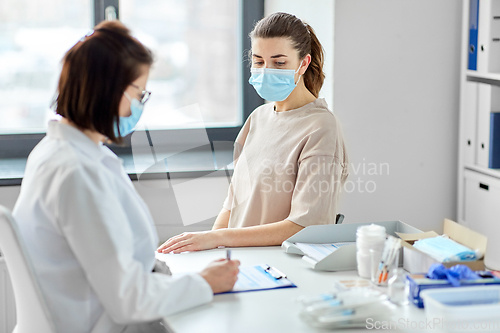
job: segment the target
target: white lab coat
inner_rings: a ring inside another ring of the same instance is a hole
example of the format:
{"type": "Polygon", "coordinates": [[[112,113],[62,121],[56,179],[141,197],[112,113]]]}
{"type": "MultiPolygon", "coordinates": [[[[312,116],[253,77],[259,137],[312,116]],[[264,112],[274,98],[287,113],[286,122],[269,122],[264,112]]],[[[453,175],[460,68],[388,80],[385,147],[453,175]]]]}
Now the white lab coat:
{"type": "Polygon", "coordinates": [[[213,296],[210,286],[198,273],[174,277],[151,272],[155,261],[154,252],[158,244],[158,239],[148,207],[137,193],[122,166],[122,161],[104,145],[97,145],[79,130],[56,121],[51,121],[45,138],[37,145],[29,156],[20,194],[13,213],[28,248],[43,295],[54,320],[58,332],[86,333],[91,332],[122,332],[129,324],[157,320],[172,313],[210,302],[213,296]]]}

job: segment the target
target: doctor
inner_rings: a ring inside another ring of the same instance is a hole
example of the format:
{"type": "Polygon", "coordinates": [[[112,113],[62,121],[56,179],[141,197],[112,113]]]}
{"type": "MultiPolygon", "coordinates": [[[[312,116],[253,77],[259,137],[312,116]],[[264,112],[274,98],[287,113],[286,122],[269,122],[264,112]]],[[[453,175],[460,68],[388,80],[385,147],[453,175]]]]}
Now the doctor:
{"type": "Polygon", "coordinates": [[[236,139],[234,152],[235,168],[227,197],[211,231],[182,234],[171,238],[157,249],[162,253],[204,250],[222,246],[261,246],[278,245],[308,225],[335,223],[339,194],[348,174],[347,152],[340,123],[336,115],[330,111],[324,99],[317,97],[324,81],[323,64],[324,58],[323,49],[311,26],[295,16],[287,13],[274,13],[258,22],[250,35],[252,44],[251,57],[252,65],[250,83],[262,98],[271,102],[255,109],[245,123],[236,139]]]}
{"type": "Polygon", "coordinates": [[[222,259],[212,263],[199,274],[189,274],[177,277],[152,272],[155,265],[155,251],[158,241],[149,210],[134,188],[122,166],[122,161],[101,143],[107,139],[119,143],[134,127],[150,94],[145,88],[152,59],[150,51],[137,41],[120,22],[104,22],[69,50],[64,57],[56,102],[56,111],[63,119],[49,122],[47,135],[34,149],[29,156],[19,198],[13,212],[27,245],[42,292],[58,332],[84,333],[93,332],[149,332],[164,331],[159,321],[162,317],[212,301],[213,293],[231,290],[236,281],[239,262],[222,259]]]}

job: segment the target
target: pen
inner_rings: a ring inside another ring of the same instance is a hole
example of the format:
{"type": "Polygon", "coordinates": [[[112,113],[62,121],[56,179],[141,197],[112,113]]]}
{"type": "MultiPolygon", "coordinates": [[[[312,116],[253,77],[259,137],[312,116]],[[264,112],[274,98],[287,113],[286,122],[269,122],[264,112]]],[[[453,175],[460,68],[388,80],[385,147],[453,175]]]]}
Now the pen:
{"type": "Polygon", "coordinates": [[[226,252],[226,258],[229,262],[231,259],[231,250],[227,249],[226,252]]]}

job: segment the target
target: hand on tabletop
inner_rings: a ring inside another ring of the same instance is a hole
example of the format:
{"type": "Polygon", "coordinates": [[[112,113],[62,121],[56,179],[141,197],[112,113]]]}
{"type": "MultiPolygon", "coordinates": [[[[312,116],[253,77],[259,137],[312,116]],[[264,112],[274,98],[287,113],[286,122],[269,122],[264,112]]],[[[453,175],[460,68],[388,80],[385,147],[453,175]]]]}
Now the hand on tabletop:
{"type": "Polygon", "coordinates": [[[161,245],[157,250],[157,252],[162,253],[179,253],[187,251],[197,251],[211,249],[215,248],[218,246],[215,232],[209,231],[204,231],[202,232],[186,232],[171,238],[161,245]]]}

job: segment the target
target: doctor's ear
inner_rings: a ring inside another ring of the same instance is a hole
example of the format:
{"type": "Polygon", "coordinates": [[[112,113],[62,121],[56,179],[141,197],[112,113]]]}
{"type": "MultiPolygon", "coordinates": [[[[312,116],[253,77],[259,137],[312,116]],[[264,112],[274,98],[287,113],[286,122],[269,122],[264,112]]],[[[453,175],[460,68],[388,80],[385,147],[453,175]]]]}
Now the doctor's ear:
{"type": "Polygon", "coordinates": [[[300,62],[300,66],[301,66],[298,72],[299,75],[304,75],[308,68],[310,63],[311,63],[311,59],[312,59],[310,54],[307,54],[300,62]]]}

